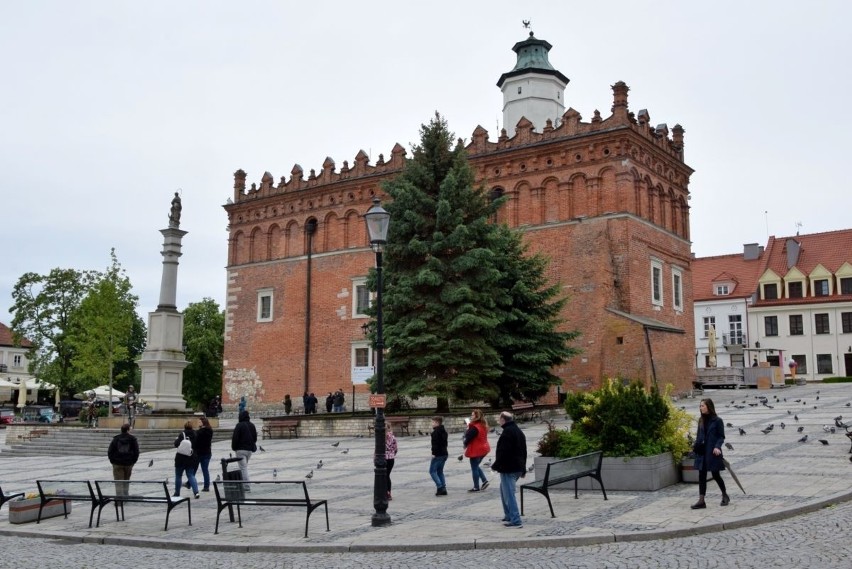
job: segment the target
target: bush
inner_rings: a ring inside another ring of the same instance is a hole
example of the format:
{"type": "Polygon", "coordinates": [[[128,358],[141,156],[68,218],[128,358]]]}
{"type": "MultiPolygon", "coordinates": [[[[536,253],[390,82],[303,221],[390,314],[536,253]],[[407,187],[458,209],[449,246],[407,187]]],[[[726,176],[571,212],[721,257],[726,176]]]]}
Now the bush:
{"type": "Polygon", "coordinates": [[[823,383],[852,383],[852,377],[829,377],[822,380],[823,383]]]}
{"type": "Polygon", "coordinates": [[[539,452],[544,448],[549,451],[556,449],[554,456],[562,458],[602,449],[605,456],[650,456],[671,451],[676,460],[689,451],[688,436],[693,420],[684,410],[676,408],[669,397],[670,388],[664,396],[654,389],[647,391],[640,382],[627,384],[609,379],[599,390],[570,394],[566,397],[565,408],[574,421],[572,431],[548,430],[539,445],[539,452]]]}

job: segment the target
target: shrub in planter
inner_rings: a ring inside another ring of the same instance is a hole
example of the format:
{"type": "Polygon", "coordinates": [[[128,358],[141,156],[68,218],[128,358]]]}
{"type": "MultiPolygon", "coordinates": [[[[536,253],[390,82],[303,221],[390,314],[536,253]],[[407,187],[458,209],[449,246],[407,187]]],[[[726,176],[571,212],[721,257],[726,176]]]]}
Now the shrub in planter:
{"type": "MultiPolygon", "coordinates": [[[[675,407],[667,393],[663,395],[656,389],[647,390],[639,381],[628,384],[614,380],[607,380],[600,389],[594,391],[568,394],[565,404],[566,412],[572,417],[574,424],[571,433],[553,435],[549,432],[544,436],[559,437],[558,457],[574,456],[595,450],[602,450],[605,456],[629,457],[648,456],[671,452],[676,460],[689,450],[688,435],[693,421],[686,412],[675,407]]],[[[548,441],[550,447],[557,445],[553,442],[548,441]]]]}

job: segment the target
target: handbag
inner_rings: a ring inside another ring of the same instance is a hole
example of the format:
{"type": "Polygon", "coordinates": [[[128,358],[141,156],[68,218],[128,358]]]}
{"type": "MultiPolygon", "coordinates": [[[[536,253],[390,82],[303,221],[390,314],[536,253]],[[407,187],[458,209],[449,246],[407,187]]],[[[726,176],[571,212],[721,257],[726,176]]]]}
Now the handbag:
{"type": "Polygon", "coordinates": [[[187,438],[185,433],[182,433],[183,438],[179,444],[177,448],[177,453],[186,456],[192,456],[193,452],[191,440],[187,438]]]}

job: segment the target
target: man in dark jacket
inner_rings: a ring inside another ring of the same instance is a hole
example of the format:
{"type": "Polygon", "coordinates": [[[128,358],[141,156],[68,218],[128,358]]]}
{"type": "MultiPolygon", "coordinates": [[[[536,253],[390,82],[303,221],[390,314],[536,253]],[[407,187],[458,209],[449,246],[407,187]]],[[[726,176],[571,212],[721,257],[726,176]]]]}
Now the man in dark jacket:
{"type": "Polygon", "coordinates": [[[242,480],[247,481],[249,480],[247,465],[252,455],[256,450],[257,434],[255,426],[250,421],[249,411],[242,411],[239,415],[239,420],[234,430],[232,437],[232,449],[240,460],[239,462],[242,480]]]}
{"type": "Polygon", "coordinates": [[[513,414],[506,412],[502,412],[498,420],[503,429],[497,443],[495,460],[491,468],[500,474],[501,482],[500,494],[504,513],[503,521],[505,527],[522,527],[522,523],[515,494],[516,481],[525,475],[526,471],[527,450],[525,436],[513,419],[513,414]]]}
{"type": "Polygon", "coordinates": [[[448,457],[448,434],[443,424],[443,418],[439,416],[432,417],[431,448],[432,456],[429,473],[437,487],[436,496],[443,496],[447,495],[446,482],[443,470],[448,457]]]}
{"type": "MultiPolygon", "coordinates": [[[[110,443],[108,450],[108,457],[113,469],[114,480],[130,480],[133,467],[138,460],[140,452],[138,442],[135,436],[129,433],[131,426],[128,422],[121,426],[121,433],[115,436],[110,443]]],[[[116,484],[116,493],[127,494],[127,484],[120,485],[116,484]]]]}

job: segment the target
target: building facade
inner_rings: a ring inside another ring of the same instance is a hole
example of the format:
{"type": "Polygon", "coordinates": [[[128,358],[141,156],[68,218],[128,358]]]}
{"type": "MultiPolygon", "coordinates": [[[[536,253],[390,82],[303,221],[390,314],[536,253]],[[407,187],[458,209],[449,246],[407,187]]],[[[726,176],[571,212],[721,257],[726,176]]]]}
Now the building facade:
{"type": "MultiPolygon", "coordinates": [[[[581,330],[580,355],[554,371],[563,381],[562,390],[594,388],[606,377],[621,377],[689,388],[693,373],[692,281],[689,231],[688,182],[692,171],[684,162],[684,130],[681,126],[651,125],[648,111],[628,111],[628,86],[619,81],[612,86],[611,114],[605,118],[596,110],[588,122],[572,107],[561,113],[566,78],[550,66],[547,56],[551,44],[532,36],[516,45],[517,66],[499,80],[503,90],[511,89],[511,100],[504,100],[504,124],[518,116],[511,138],[504,128],[495,141],[482,126],[476,128],[466,149],[478,181],[494,194],[508,197],[496,220],[523,232],[532,249],[550,257],[549,275],[570,299],[563,314],[565,328],[581,330]]],[[[340,168],[328,157],[320,170],[306,172],[297,165],[277,183],[269,172],[247,187],[247,173],[235,172],[233,197],[225,207],[229,220],[224,380],[226,400],[250,391],[260,401],[280,402],[284,396],[313,392],[320,398],[331,391],[366,393],[365,379],[372,375],[372,349],[365,336],[365,308],[371,300],[364,281],[374,262],[362,216],[375,196],[386,199],[380,184],[402,171],[406,152],[398,143],[387,160],[380,154],[374,165],[363,150],[340,168]]]]}
{"type": "MultiPolygon", "coordinates": [[[[837,231],[780,238],[770,237],[766,246],[747,245],[744,255],[702,258],[694,260],[696,352],[702,353],[702,339],[699,335],[709,315],[716,315],[718,323],[721,315],[736,306],[736,315],[741,314],[743,305],[746,311],[742,340],[746,357],[725,362],[733,366],[767,362],[782,369],[785,374],[816,381],[833,376],[852,376],[852,230],[837,231]],[[736,283],[735,287],[725,288],[727,283],[736,283]],[[706,292],[713,290],[712,299],[706,292]]],[[[703,367],[700,355],[697,367],[703,367]]]]}
{"type": "Polygon", "coordinates": [[[18,386],[31,382],[34,378],[29,372],[29,361],[26,354],[33,345],[29,340],[23,339],[17,346],[14,340],[12,330],[6,325],[0,322],[0,402],[16,402],[18,386]]]}

